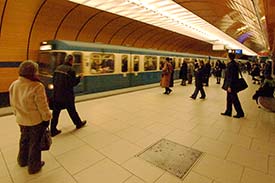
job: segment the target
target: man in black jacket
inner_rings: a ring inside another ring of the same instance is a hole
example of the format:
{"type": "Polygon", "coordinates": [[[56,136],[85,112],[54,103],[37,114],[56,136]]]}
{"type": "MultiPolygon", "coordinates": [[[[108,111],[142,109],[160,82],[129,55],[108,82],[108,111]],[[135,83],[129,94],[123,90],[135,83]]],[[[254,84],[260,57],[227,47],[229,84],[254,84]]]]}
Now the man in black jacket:
{"type": "Polygon", "coordinates": [[[73,60],[73,56],[72,55],[68,55],[64,63],[56,68],[55,73],[54,71],[53,82],[54,87],[53,98],[54,103],[53,106],[53,117],[51,121],[51,135],[52,137],[57,135],[62,132],[55,127],[57,127],[59,115],[62,109],[66,109],[71,119],[76,126],[77,130],[78,129],[82,127],[86,124],[86,121],[81,121],[81,120],[76,110],[75,105],[75,97],[73,87],[77,85],[80,82],[81,76],[76,77],[76,73],[72,67],[73,60]]]}
{"type": "Polygon", "coordinates": [[[224,83],[222,88],[226,90],[227,92],[227,103],[226,110],[223,114],[222,112],[221,115],[231,116],[232,114],[232,103],[237,113],[237,114],[232,117],[239,118],[244,117],[244,113],[239,100],[236,90],[236,84],[238,80],[239,70],[238,63],[234,60],[235,58],[235,54],[233,53],[229,53],[230,62],[227,65],[227,70],[226,68],[224,83]]]}

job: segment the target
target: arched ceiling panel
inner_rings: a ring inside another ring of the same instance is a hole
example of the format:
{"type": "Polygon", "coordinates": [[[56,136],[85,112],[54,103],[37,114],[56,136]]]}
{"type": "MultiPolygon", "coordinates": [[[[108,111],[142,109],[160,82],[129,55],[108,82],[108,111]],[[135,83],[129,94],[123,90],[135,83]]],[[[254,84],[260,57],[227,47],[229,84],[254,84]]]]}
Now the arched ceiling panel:
{"type": "Polygon", "coordinates": [[[152,49],[152,43],[157,35],[162,35],[165,30],[158,28],[156,28],[151,31],[145,34],[142,40],[140,41],[142,41],[142,45],[140,47],[152,49]]]}
{"type": "Polygon", "coordinates": [[[32,29],[30,33],[29,52],[29,57],[32,58],[36,56],[37,59],[38,50],[40,42],[45,40],[54,39],[55,36],[58,30],[58,28],[62,23],[63,19],[74,6],[75,8],[75,4],[64,0],[57,1],[53,0],[47,0],[42,6],[40,10],[37,15],[36,19],[33,20],[34,24],[32,29]]]}
{"type": "Polygon", "coordinates": [[[117,32],[122,28],[120,27],[124,27],[124,25],[126,25],[132,20],[128,19],[123,18],[125,17],[117,16],[113,16],[113,18],[108,22],[106,22],[105,26],[102,28],[98,35],[96,40],[101,40],[98,42],[103,42],[109,44],[111,42],[113,42],[113,44],[119,43],[120,42],[115,39],[118,37],[114,37],[117,32]]]}
{"type": "Polygon", "coordinates": [[[0,4],[1,10],[1,22],[0,47],[1,53],[0,51],[1,60],[6,61],[17,61],[25,59],[26,57],[28,41],[28,37],[30,33],[31,26],[37,10],[40,6],[42,2],[38,1],[32,2],[32,0],[20,1],[4,1],[2,0],[0,4]]]}
{"type": "Polygon", "coordinates": [[[76,5],[72,7],[71,11],[69,11],[63,22],[61,24],[59,29],[57,30],[55,38],[57,39],[72,40],[76,40],[79,30],[81,30],[82,26],[86,23],[88,19],[96,13],[98,11],[93,11],[89,8],[85,6],[82,6],[76,5]]]}
{"type": "Polygon", "coordinates": [[[159,49],[162,44],[163,44],[164,40],[168,40],[173,33],[174,32],[170,32],[166,31],[164,32],[160,35],[159,35],[158,39],[154,42],[152,42],[152,48],[157,49],[159,49]]]}
{"type": "Polygon", "coordinates": [[[156,49],[158,47],[154,46],[155,44],[156,43],[160,40],[164,38],[168,34],[167,31],[163,30],[165,29],[161,29],[158,31],[160,32],[154,35],[146,41],[145,42],[144,44],[146,44],[148,48],[156,49]]]}
{"type": "Polygon", "coordinates": [[[133,29],[133,25],[134,27],[136,22],[134,20],[126,19],[125,18],[125,23],[121,26],[120,27],[116,32],[114,32],[111,38],[108,43],[108,44],[123,45],[123,40],[127,38],[130,33],[133,29]]]}
{"type": "Polygon", "coordinates": [[[123,45],[130,46],[134,46],[135,41],[137,40],[139,36],[141,36],[144,31],[146,30],[143,29],[146,29],[147,30],[149,27],[150,26],[143,23],[135,21],[135,23],[133,27],[126,36],[123,40],[121,44],[123,45]]]}
{"type": "Polygon", "coordinates": [[[85,26],[81,32],[79,36],[79,40],[82,41],[91,42],[95,42],[108,43],[108,41],[99,39],[101,38],[100,36],[101,32],[109,22],[118,17],[119,16],[114,15],[104,12],[100,11],[100,13],[98,13],[91,19],[89,21],[85,26]]]}

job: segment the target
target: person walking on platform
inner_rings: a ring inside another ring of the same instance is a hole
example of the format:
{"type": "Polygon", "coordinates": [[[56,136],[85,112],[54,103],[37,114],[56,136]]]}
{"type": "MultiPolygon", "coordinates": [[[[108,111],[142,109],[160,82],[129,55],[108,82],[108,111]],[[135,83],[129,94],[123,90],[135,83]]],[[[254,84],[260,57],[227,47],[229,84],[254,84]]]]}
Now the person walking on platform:
{"type": "Polygon", "coordinates": [[[49,124],[49,121],[52,116],[48,104],[44,85],[40,82],[37,75],[38,71],[38,64],[32,61],[28,60],[21,63],[19,67],[19,78],[11,84],[9,90],[10,104],[16,117],[16,121],[19,125],[21,134],[20,138],[19,147],[19,152],[17,158],[18,165],[22,167],[28,166],[28,170],[29,174],[34,174],[40,171],[45,162],[41,160],[41,151],[40,144],[42,136],[49,124]]]}
{"type": "Polygon", "coordinates": [[[164,63],[164,65],[162,69],[161,81],[160,82],[161,87],[165,88],[165,90],[164,94],[170,95],[168,94],[170,94],[172,90],[169,88],[171,84],[171,76],[173,72],[173,67],[171,63],[168,61],[170,60],[169,57],[167,57],[164,63]]]}
{"type": "Polygon", "coordinates": [[[186,86],[187,76],[188,65],[187,65],[186,61],[183,61],[182,65],[180,69],[179,78],[182,79],[181,84],[182,86],[186,86]]]}
{"type": "Polygon", "coordinates": [[[76,73],[72,67],[73,60],[73,56],[69,54],[66,58],[65,62],[61,65],[57,67],[54,73],[53,80],[54,89],[53,96],[53,117],[51,121],[51,136],[53,137],[61,133],[61,132],[62,131],[57,129],[58,120],[60,113],[62,109],[66,109],[69,114],[70,117],[76,127],[76,129],[78,129],[82,127],[86,124],[86,121],[81,121],[81,120],[76,110],[75,105],[75,97],[73,87],[77,85],[80,82],[81,76],[76,77],[76,73]]]}
{"type": "Polygon", "coordinates": [[[229,53],[229,57],[230,61],[227,65],[227,70],[226,68],[224,82],[222,88],[227,91],[227,100],[226,109],[224,113],[221,113],[221,115],[230,116],[232,115],[232,106],[233,104],[236,111],[238,113],[232,117],[239,118],[240,118],[244,117],[244,113],[236,91],[235,90],[237,80],[238,82],[239,72],[240,72],[239,69],[238,63],[234,60],[235,58],[235,54],[233,53],[229,53]]]}
{"type": "Polygon", "coordinates": [[[206,95],[204,89],[203,90],[203,85],[204,69],[204,63],[201,59],[201,61],[199,61],[199,67],[195,69],[195,90],[191,96],[190,97],[190,98],[195,99],[196,99],[198,93],[200,90],[201,95],[200,99],[205,99],[206,95]]]}

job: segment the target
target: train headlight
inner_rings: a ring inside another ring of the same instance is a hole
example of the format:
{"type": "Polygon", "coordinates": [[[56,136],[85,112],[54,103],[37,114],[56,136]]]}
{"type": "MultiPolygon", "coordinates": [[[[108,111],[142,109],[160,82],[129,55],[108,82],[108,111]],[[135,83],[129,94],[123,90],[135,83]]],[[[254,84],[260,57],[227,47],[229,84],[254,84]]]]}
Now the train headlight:
{"type": "Polygon", "coordinates": [[[52,84],[48,84],[48,88],[49,90],[53,90],[54,89],[54,85],[52,84]]]}

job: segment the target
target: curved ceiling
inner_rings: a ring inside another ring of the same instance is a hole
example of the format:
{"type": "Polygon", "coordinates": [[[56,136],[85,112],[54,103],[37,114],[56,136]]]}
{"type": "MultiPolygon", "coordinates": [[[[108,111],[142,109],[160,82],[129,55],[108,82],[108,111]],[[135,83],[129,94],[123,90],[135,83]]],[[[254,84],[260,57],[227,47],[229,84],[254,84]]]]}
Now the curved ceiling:
{"type": "MultiPolygon", "coordinates": [[[[223,52],[212,51],[212,45],[204,42],[147,24],[136,21],[131,19],[73,3],[66,0],[26,0],[22,1],[4,0],[0,0],[0,10],[1,16],[0,25],[0,61],[19,61],[27,58],[36,60],[40,42],[44,40],[58,39],[71,40],[90,42],[99,42],[108,44],[121,45],[145,48],[183,52],[204,54],[216,56],[220,56],[226,54],[223,52]]],[[[228,6],[229,0],[218,1],[214,0],[175,0],[175,2],[188,9],[213,25],[224,31],[232,37],[236,39],[241,39],[240,34],[236,34],[236,30],[245,26],[238,18],[238,12],[228,6]]],[[[269,42],[270,46],[274,51],[274,12],[274,0],[266,0],[263,4],[268,13],[267,19],[269,42]]],[[[262,48],[251,39],[251,35],[243,38],[243,43],[255,51],[259,52],[262,48]]]]}

